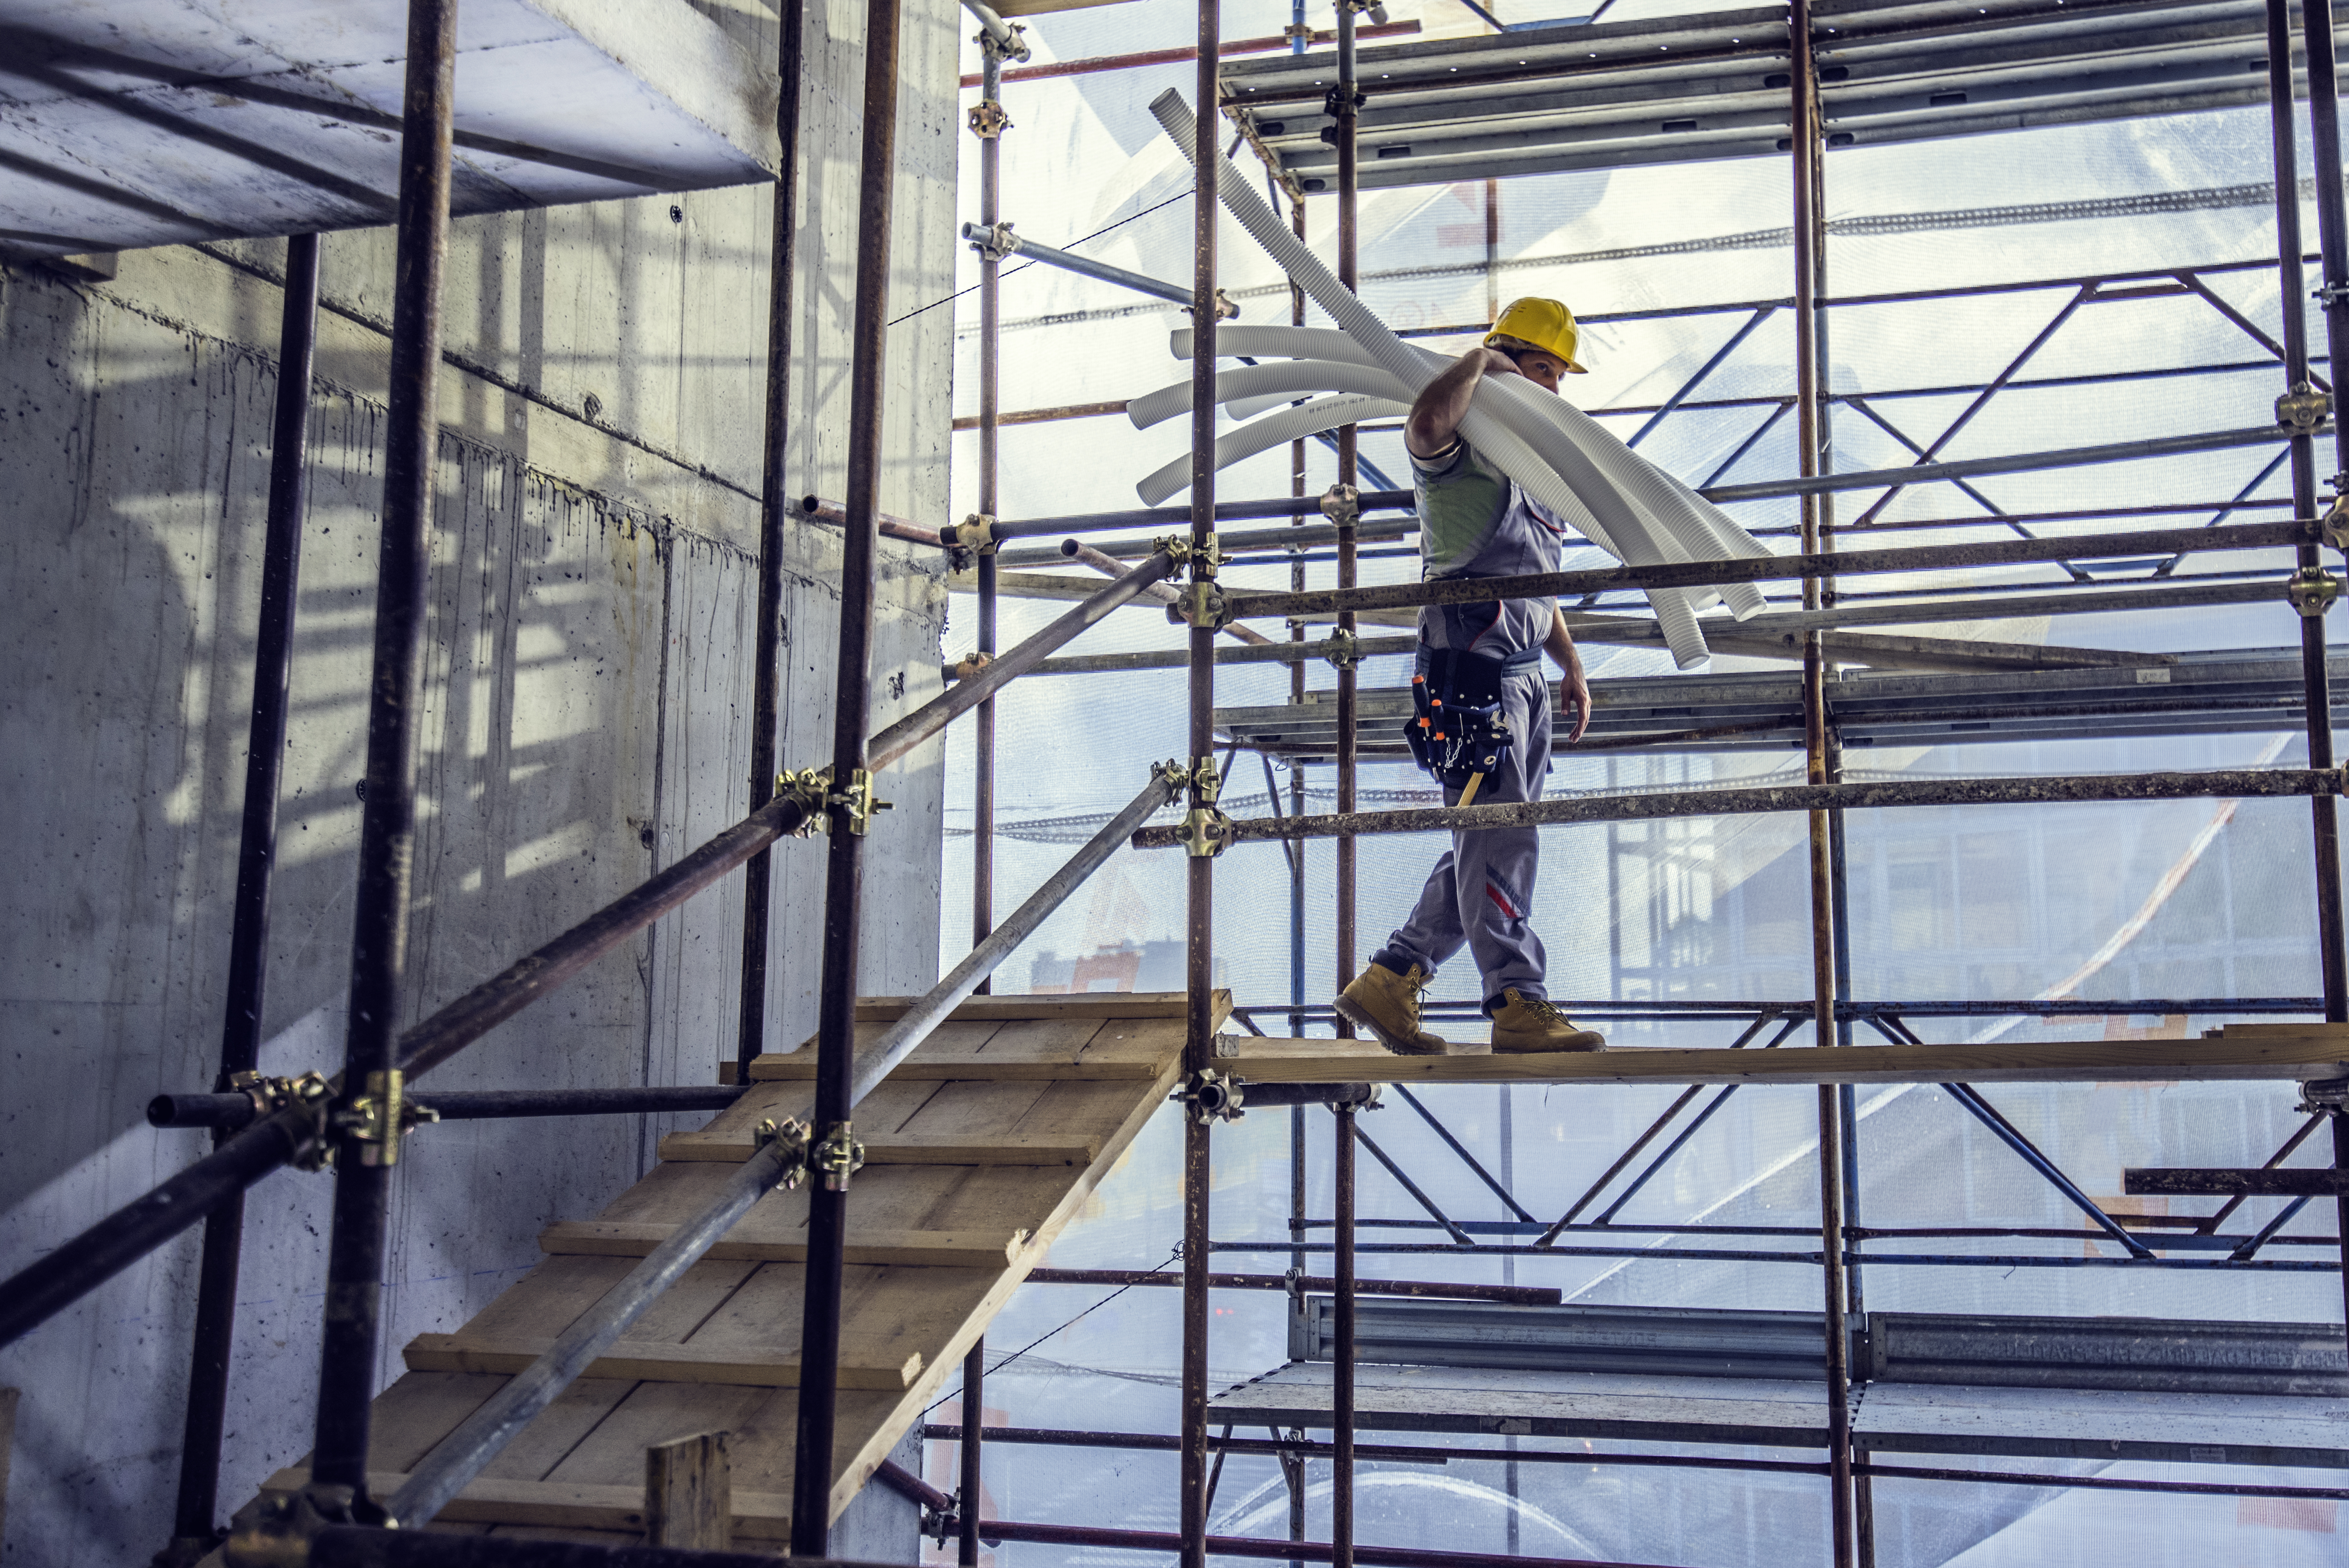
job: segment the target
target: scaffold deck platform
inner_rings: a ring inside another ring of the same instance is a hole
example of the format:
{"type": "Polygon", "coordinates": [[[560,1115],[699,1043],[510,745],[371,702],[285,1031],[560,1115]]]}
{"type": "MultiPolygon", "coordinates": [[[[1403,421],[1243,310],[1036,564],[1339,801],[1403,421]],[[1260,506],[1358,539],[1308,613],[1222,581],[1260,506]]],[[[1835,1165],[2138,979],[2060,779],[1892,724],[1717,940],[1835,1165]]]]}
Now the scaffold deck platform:
{"type": "Polygon", "coordinates": [[[1218,1068],[1247,1082],[1318,1082],[1365,1078],[1413,1083],[1697,1084],[1837,1084],[1938,1082],[2316,1080],[2349,1074],[2349,1026],[2309,1023],[2230,1024],[2193,1040],[2093,1041],[2002,1040],[1984,1045],[1884,1045],[1776,1049],[1631,1047],[1590,1052],[1495,1054],[1482,1046],[1457,1046],[1454,1054],[1402,1057],[1372,1041],[1224,1037],[1218,1068]]]}

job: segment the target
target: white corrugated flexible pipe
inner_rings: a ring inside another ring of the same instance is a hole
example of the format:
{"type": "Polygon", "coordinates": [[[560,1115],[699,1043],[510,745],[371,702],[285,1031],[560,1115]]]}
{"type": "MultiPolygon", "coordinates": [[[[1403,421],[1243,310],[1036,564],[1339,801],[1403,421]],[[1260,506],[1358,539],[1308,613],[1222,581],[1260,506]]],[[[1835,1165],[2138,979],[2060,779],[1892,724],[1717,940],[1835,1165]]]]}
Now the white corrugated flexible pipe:
{"type": "MultiPolygon", "coordinates": [[[[1219,438],[1215,446],[1214,465],[1219,470],[1264,450],[1365,419],[1403,416],[1409,405],[1380,397],[1341,396],[1309,402],[1243,426],[1219,438]]],[[[1191,459],[1187,452],[1145,478],[1136,488],[1145,504],[1156,506],[1190,484],[1191,459]]]]}
{"type": "MultiPolygon", "coordinates": [[[[1506,377],[1495,377],[1492,383],[1515,397],[1517,410],[1545,419],[1571,442],[1581,442],[1590,431],[1619,455],[1620,464],[1661,483],[1648,490],[1658,504],[1641,509],[1648,536],[1661,536],[1660,558],[1671,561],[1763,556],[1770,552],[1731,520],[1670,473],[1639,458],[1596,422],[1557,396],[1538,396],[1506,377]]],[[[1369,355],[1343,333],[1330,329],[1276,325],[1232,325],[1220,329],[1219,352],[1243,357],[1292,357],[1371,365],[1369,355]]],[[[1692,594],[1697,606],[1723,601],[1740,620],[1760,612],[1765,603],[1758,586],[1744,583],[1692,594]]],[[[1169,349],[1177,360],[1191,357],[1190,328],[1172,332],[1169,349]]],[[[1434,372],[1451,361],[1417,346],[1402,345],[1434,372]]],[[[1238,405],[1229,408],[1234,418],[1246,418],[1267,405],[1251,398],[1246,414],[1238,405]]],[[[1601,547],[1629,561],[1610,536],[1590,535],[1601,547]]]]}
{"type": "MultiPolygon", "coordinates": [[[[1578,512],[1603,520],[1592,538],[1630,564],[1649,564],[1714,555],[1725,550],[1735,525],[1702,518],[1705,504],[1622,446],[1616,438],[1563,399],[1533,397],[1533,388],[1513,385],[1514,377],[1490,377],[1479,384],[1461,429],[1468,440],[1520,486],[1570,523],[1578,512]]],[[[1415,395],[1435,373],[1425,353],[1402,342],[1344,287],[1271,211],[1227,160],[1216,157],[1217,191],[1226,208],[1364,353],[1415,395]]],[[[1688,590],[1661,590],[1648,594],[1678,665],[1686,668],[1707,656],[1688,590]]],[[[1187,160],[1197,156],[1195,120],[1178,91],[1171,88],[1151,103],[1154,115],[1187,160]]],[[[1740,593],[1734,597],[1758,608],[1759,595],[1740,593]]],[[[1247,353],[1236,341],[1223,352],[1247,353]]]]}

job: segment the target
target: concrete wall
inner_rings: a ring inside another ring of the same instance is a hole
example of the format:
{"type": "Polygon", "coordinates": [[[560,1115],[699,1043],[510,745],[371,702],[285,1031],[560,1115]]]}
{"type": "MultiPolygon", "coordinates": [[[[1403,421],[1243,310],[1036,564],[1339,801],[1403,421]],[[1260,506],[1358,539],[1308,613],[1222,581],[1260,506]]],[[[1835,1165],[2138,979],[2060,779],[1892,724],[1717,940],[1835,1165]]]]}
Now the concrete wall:
{"type": "MultiPolygon", "coordinates": [[[[460,221],[451,247],[409,1017],[419,1016],[740,818],[746,791],[771,193],[744,189],[460,221]]],[[[216,1070],[257,597],[283,244],[261,242],[125,253],[116,281],[80,284],[34,268],[0,269],[0,806],[9,879],[0,919],[0,1273],[17,1269],[199,1155],[203,1135],[146,1129],[140,1109],[158,1089],[204,1087],[216,1070]]],[[[392,242],[373,232],[329,236],[267,1013],[268,1071],[336,1064],[347,963],[380,477],[392,242]]],[[[9,1566],[141,1562],[170,1535],[198,1249],[193,1231],[0,1355],[0,1383],[22,1387],[4,1556],[9,1566]]],[[[396,1191],[384,1375],[415,1333],[454,1328],[532,1264],[545,1222],[590,1214],[649,1165],[658,1125],[613,1119],[438,1127],[418,1135],[396,1191]]],[[[708,1082],[733,1052],[741,881],[739,873],[434,1075],[427,1088],[708,1082]]],[[[791,412],[792,490],[839,496],[847,422],[864,6],[840,0],[809,6],[791,412]]],[[[252,1193],[222,1515],[308,1447],[329,1181],[280,1173],[252,1193]]],[[[952,0],[907,0],[892,315],[950,293],[957,122],[952,0]]],[[[940,844],[937,747],[889,774],[866,880],[865,989],[917,990],[935,977],[940,844]]],[[[884,507],[925,519],[945,511],[951,312],[933,311],[893,331],[884,507]]],[[[839,536],[810,527],[794,537],[785,613],[785,758],[796,767],[829,757],[839,536]]],[[[876,723],[935,694],[946,603],[936,557],[885,543],[876,723]]],[[[772,1042],[785,1047],[812,1029],[823,851],[820,841],[781,848],[772,1042]]],[[[705,9],[763,59],[776,52],[764,7],[712,0],[705,9]]]]}

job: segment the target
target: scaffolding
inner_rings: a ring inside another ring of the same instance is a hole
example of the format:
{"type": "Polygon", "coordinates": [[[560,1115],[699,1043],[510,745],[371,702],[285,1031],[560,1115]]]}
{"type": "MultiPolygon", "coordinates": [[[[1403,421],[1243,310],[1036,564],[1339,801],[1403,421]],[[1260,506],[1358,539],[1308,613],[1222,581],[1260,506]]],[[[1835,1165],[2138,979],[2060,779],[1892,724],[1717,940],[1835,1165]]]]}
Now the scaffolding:
{"type": "MultiPolygon", "coordinates": [[[[1849,1408],[1862,1265],[2102,1265],[2115,1257],[1867,1252],[1868,1243],[2005,1234],[2118,1247],[2137,1266],[2338,1272],[2341,1263],[2261,1256],[2270,1246],[2333,1248],[2349,1261],[2349,1131],[2344,1130],[2349,1021],[2324,611],[2339,594],[2320,550],[2349,542],[2349,501],[2320,500],[2316,442],[2349,448],[2312,363],[2295,170],[2293,36],[2286,0],[2268,0],[2266,97],[2272,108],[2283,333],[2272,339],[2207,286],[2214,267],[2058,280],[2076,291],[2070,310],[2147,291],[2193,295],[2227,315],[2263,350],[2245,374],[2282,367],[2279,427],[1965,462],[1826,383],[1822,60],[1828,29],[1800,0],[1775,40],[1716,44],[1704,69],[1784,62],[1783,148],[1793,154],[1791,295],[1707,309],[1744,316],[1729,346],[1782,309],[1795,333],[1791,394],[1708,401],[1694,396],[1725,347],[1649,416],[1732,406],[1763,410],[1738,458],[1791,412],[1799,470],[1790,480],[1728,486],[1725,462],[1704,487],[1717,499],[1798,499],[1796,554],[1484,582],[1361,587],[1363,544],[1404,537],[1366,518],[1408,499],[1367,492],[1355,426],[1335,431],[1338,484],[1307,494],[1304,441],[1292,448],[1288,497],[1219,501],[1215,459],[1220,140],[1227,109],[1289,196],[1302,233],[1307,193],[1335,196],[1339,279],[1359,285],[1361,74],[1355,0],[1339,0],[1328,98],[1331,171],[1304,177],[1278,133],[1234,92],[1216,0],[1202,0],[1195,61],[1190,502],[1185,509],[1032,521],[999,520],[1000,142],[1005,63],[1026,57],[1017,28],[980,5],[978,516],[943,531],[877,510],[897,0],[869,0],[849,465],[837,509],[790,494],[783,453],[801,14],[784,6],[751,778],[737,826],[431,1016],[403,1028],[397,1007],[415,811],[413,713],[422,652],[456,0],[410,0],[383,545],[379,565],[350,1029],[342,1074],[267,1081],[254,1075],[295,574],[308,365],[318,299],[316,237],[295,238],[286,273],[281,380],[222,1079],[213,1093],[160,1097],[156,1126],[210,1126],[219,1145],[205,1159],[6,1282],[0,1342],[11,1341],[202,1218],[206,1228],[176,1541],[180,1562],[216,1542],[216,1492],[243,1192],[286,1165],[333,1161],[336,1195],[311,1481],[228,1547],[231,1561],[324,1563],[540,1561],[531,1547],[452,1541],[385,1528],[424,1524],[778,1181],[811,1184],[793,1555],[828,1551],[854,1110],[1110,853],[1125,845],[1185,851],[1183,1270],[1180,1430],[1167,1435],[993,1431],[987,1440],[1167,1449],[1180,1455],[1179,1528],[1170,1533],[981,1519],[978,1505],[983,1345],[965,1360],[960,1419],[923,1429],[960,1445],[960,1498],[885,1470],[974,1565],[983,1541],[1058,1542],[1210,1556],[1473,1568],[1512,1559],[1361,1545],[1353,1538],[1358,1461],[1426,1454],[1356,1443],[1362,1297],[1540,1308],[1541,1292],[1435,1282],[1361,1282],[1363,1251],[1624,1257],[1642,1231],[1741,1240],[1692,1254],[1816,1266],[1826,1429],[1819,1463],[1575,1451],[1575,1464],[1659,1465],[1822,1477],[1837,1568],[1873,1563],[1870,1482],[1878,1476],[2327,1500],[2349,1490],[2016,1476],[1866,1458],[1849,1408]],[[1291,994],[1231,1009],[1233,1038],[1213,981],[1216,858],[1236,842],[1335,841],[1338,973],[1353,978],[1361,836],[1507,822],[1621,820],[1774,811],[1805,819],[1812,992],[1806,998],[1673,1004],[1618,999],[1568,1005],[1593,1016],[1725,1020],[1743,1028],[1729,1049],[1655,1051],[1516,1064],[1473,1056],[1399,1061],[1350,1039],[1302,973],[1305,862],[1290,857],[1291,994]],[[2234,1026],[2219,1040],[1985,1051],[1926,1045],[1909,1020],[1935,1016],[2064,1016],[2112,1011],[2093,1002],[1928,1003],[1851,995],[1844,815],[1857,809],[2078,800],[2305,798],[2309,800],[2323,995],[2131,999],[2127,1013],[2322,1014],[2325,1026],[2234,1026]],[[369,1498],[367,1463],[388,1204],[403,1134],[420,1118],[612,1113],[732,1103],[762,1050],[774,843],[821,824],[828,831],[821,1011],[809,1125],[769,1125],[692,1222],[678,1225],[389,1498],[369,1498]],[[1624,745],[1784,743],[1800,724],[1801,786],[1563,797],[1542,805],[1361,810],[1361,616],[1442,602],[1447,594],[1576,599],[1578,635],[1655,646],[1655,626],[1605,598],[1624,589],[1799,583],[1799,611],[1762,617],[1747,646],[1800,657],[1792,693],[1722,691],[1716,713],[1672,729],[1661,718],[1626,723],[1624,745]],[[721,1087],[438,1098],[429,1113],[409,1085],[694,894],[747,865],[737,1083],[721,1087]],[[1169,617],[1187,625],[1185,742],[1124,808],[1098,823],[1068,864],[1006,920],[994,908],[995,696],[1010,680],[1168,663],[1055,652],[1120,608],[1172,589],[1169,617]],[[2234,1195],[2189,1231],[2131,1228],[2073,1183],[1973,1084],[2127,1076],[2264,1078],[2302,1082],[2307,1121],[2262,1171],[2140,1172],[2149,1189],[2234,1195]],[[859,1042],[856,932],[875,775],[957,717],[975,714],[973,954],[877,1035],[859,1042]],[[2039,538],[2030,525],[2079,515],[1997,513],[2014,537],[1992,543],[1847,551],[1840,539],[1930,524],[1878,519],[1881,503],[1838,527],[1830,499],[1843,491],[2283,440],[2292,490],[2288,517],[2230,522],[2271,508],[2251,496],[2178,505],[2194,527],[2039,538]],[[2287,603],[2298,612],[2299,656],[2279,648],[2196,684],[2186,661],[2085,655],[2056,679],[2013,649],[1848,627],[1972,617],[2018,598],[1870,604],[1846,580],[1990,563],[2058,562],[2075,587],[2033,597],[2034,613],[2287,603]],[[2082,1212],[2083,1229],[1917,1231],[1863,1225],[1854,1147],[1854,1082],[1937,1082],[2082,1212]],[[2091,717],[2118,734],[2305,720],[2305,768],[1996,779],[1852,780],[1842,748],[1870,723],[2032,725],[2091,717]],[[1519,1202],[1429,1110],[1411,1085],[1440,1081],[1649,1082],[1691,1086],[1568,1210],[1546,1221],[1519,1202]],[[1816,1086],[1817,1227],[1640,1226],[1612,1217],[1736,1088],[1757,1081],[1816,1086]],[[1327,1336],[1331,1439],[1211,1437],[1209,1293],[1285,1288],[1327,1336]],[[979,610],[976,651],[941,696],[876,734],[869,731],[876,542],[885,533],[968,556],[979,610]],[[845,536],[835,740],[829,768],[779,775],[777,648],[784,537],[796,518],[838,521],[845,536]],[[1209,1185],[1218,1121],[1249,1109],[1288,1108],[1294,1164],[1289,1237],[1276,1244],[1217,1243],[1209,1185]],[[1306,1462],[1328,1462],[1334,1489],[1330,1540],[1210,1537],[1209,1504],[1224,1455],[1268,1454],[1300,1492],[1306,1462]],[[1357,1125],[1374,1082],[1389,1083],[1516,1217],[1483,1222],[1449,1216],[1357,1125]],[[1285,661],[1305,707],[1304,663],[1338,665],[1331,723],[1218,715],[1218,664],[1285,661]],[[2251,570],[2220,586],[2115,590],[2077,562],[2150,556],[2171,566],[2192,552],[2291,548],[2290,573],[2251,570]],[[1112,576],[1014,583],[998,545],[1181,521],[1185,531],[1138,546],[1106,539],[1085,559],[1112,576]],[[2333,1238],[2218,1226],[2251,1193],[2333,1199],[2345,1223],[2333,1238]],[[1918,459],[1901,470],[1827,471],[1826,428],[1846,407],[1890,431],[1918,459]],[[1937,673],[1887,695],[1884,713],[1828,696],[1838,655],[1937,673]],[[1334,1119],[1334,1213],[1305,1210],[1307,1108],[1327,1105],[1334,1119]],[[999,596],[1025,590],[1080,600],[1009,651],[997,648],[999,596]],[[1353,1174],[1359,1147],[1419,1200],[1413,1220],[1359,1215],[1353,1174]],[[1234,752],[1265,755],[1269,816],[1236,821],[1223,810],[1234,752]],[[1252,549],[1292,563],[1288,593],[1226,591],[1218,564],[1252,549]],[[1301,767],[1283,808],[1269,756],[1328,761],[1334,813],[1311,816],[1301,767]],[[1217,1252],[1275,1251],[1294,1275],[1216,1274],[1217,1252]],[[2286,1171],[2282,1161],[2329,1122],[2334,1165],[2286,1171]],[[1248,616],[1290,621],[1287,642],[1218,640],[1248,616]],[[1333,547],[1337,586],[1308,590],[1305,548],[1333,547]],[[1620,1189],[1613,1185],[1715,1084],[1722,1086],[1620,1189]],[[1257,537],[1217,531],[1249,517],[1298,522],[1257,537]],[[1444,1242],[1361,1242],[1358,1233],[1442,1231],[1444,1242]],[[1816,1049],[1771,1052],[1807,1025],[1816,1049]]],[[[2302,17],[2317,168],[2318,264],[2328,346],[2349,343],[2349,226],[2344,209],[2332,15],[2302,17]]],[[[2021,374],[2046,332],[1994,377],[1919,391],[1974,400],[2033,384],[2021,374]]],[[[1032,1271],[1037,1284],[1174,1284],[1160,1273],[1032,1271]]],[[[680,1547],[631,1562],[734,1562],[680,1547]]]]}

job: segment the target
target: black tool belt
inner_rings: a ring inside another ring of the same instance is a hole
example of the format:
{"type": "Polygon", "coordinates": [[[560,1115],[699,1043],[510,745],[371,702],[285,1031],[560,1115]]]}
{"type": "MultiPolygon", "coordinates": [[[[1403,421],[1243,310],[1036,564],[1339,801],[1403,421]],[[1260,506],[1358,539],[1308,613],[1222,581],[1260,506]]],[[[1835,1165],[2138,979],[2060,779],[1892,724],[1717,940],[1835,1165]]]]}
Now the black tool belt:
{"type": "Polygon", "coordinates": [[[1461,651],[1431,648],[1423,645],[1417,655],[1413,683],[1413,714],[1404,726],[1405,739],[1418,766],[1448,786],[1464,789],[1501,768],[1516,740],[1504,716],[1504,691],[1507,676],[1537,667],[1542,654],[1537,647],[1498,658],[1461,651]]]}

